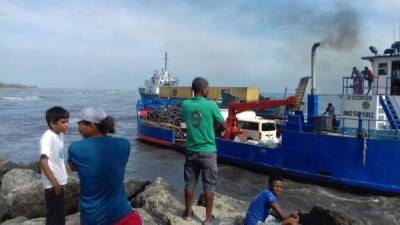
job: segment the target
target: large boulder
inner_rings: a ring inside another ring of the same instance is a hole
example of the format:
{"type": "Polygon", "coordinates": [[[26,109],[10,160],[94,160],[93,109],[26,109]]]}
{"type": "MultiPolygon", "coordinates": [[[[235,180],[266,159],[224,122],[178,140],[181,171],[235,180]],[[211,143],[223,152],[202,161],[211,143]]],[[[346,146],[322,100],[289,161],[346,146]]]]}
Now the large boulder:
{"type": "Polygon", "coordinates": [[[10,215],[13,217],[20,216],[24,216],[29,218],[33,218],[40,217],[45,215],[45,211],[44,196],[42,184],[40,180],[34,180],[29,183],[22,185],[11,190],[6,197],[9,207],[10,215]]]}
{"type": "MultiPolygon", "coordinates": [[[[205,218],[205,208],[201,206],[193,206],[193,220],[189,222],[181,219],[185,209],[182,198],[178,200],[178,197],[174,196],[170,187],[163,179],[158,177],[154,184],[146,186],[145,190],[136,197],[132,202],[134,206],[142,206],[146,211],[157,219],[161,220],[163,224],[186,225],[195,225],[200,224],[205,218]]],[[[231,225],[242,224],[243,215],[245,211],[247,204],[241,201],[233,199],[229,197],[217,194],[215,195],[213,213],[221,222],[220,225],[231,225]]],[[[178,195],[183,198],[183,194],[178,195]]]]}
{"type": "Polygon", "coordinates": [[[347,215],[338,211],[325,208],[318,206],[314,206],[309,213],[300,215],[300,223],[304,225],[322,225],[320,224],[327,225],[359,225],[363,224],[362,222],[355,219],[356,218],[351,218],[347,215]]]}
{"type": "Polygon", "coordinates": [[[39,172],[40,170],[38,161],[30,163],[31,164],[16,163],[4,158],[1,158],[0,156],[0,184],[4,174],[5,174],[9,171],[16,168],[26,169],[30,169],[36,172],[39,172]]]}
{"type": "MultiPolygon", "coordinates": [[[[41,180],[37,178],[38,179],[32,180],[27,179],[27,183],[21,185],[13,188],[7,195],[6,197],[9,208],[10,215],[13,217],[20,216],[24,216],[28,218],[34,218],[41,217],[45,216],[45,207],[44,192],[41,180]]],[[[79,182],[77,176],[70,176],[66,187],[65,196],[65,205],[67,213],[68,214],[76,213],[78,211],[79,199],[79,182]]]]}
{"type": "Polygon", "coordinates": [[[18,168],[19,167],[18,164],[15,163],[11,161],[5,159],[1,159],[0,157],[0,184],[2,179],[2,178],[4,174],[11,170],[15,168],[18,168]]]}
{"type": "Polygon", "coordinates": [[[3,176],[2,182],[1,189],[4,195],[7,195],[12,189],[20,187],[26,184],[32,183],[40,179],[39,175],[32,170],[26,169],[13,169],[9,171],[3,176]]]}

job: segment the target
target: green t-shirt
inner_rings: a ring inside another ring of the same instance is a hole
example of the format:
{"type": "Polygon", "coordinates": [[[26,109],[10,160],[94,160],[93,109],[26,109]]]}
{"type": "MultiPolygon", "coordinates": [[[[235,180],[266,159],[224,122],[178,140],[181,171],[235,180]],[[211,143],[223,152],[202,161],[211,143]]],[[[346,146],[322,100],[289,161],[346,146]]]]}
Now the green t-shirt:
{"type": "Polygon", "coordinates": [[[186,100],[182,103],[182,112],[183,118],[186,124],[187,130],[187,135],[186,144],[187,150],[197,152],[216,152],[215,136],[214,129],[214,121],[221,123],[225,122],[216,103],[212,101],[210,101],[203,97],[195,97],[190,99],[186,100]]]}

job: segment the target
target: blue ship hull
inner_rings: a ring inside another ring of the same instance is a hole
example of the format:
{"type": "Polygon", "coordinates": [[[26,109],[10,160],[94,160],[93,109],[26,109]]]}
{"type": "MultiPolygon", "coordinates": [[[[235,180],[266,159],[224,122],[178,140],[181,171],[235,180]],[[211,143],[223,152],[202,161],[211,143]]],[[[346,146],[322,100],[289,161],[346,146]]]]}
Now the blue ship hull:
{"type": "MultiPolygon", "coordinates": [[[[291,116],[282,132],[282,145],[277,148],[271,148],[264,146],[247,144],[216,138],[219,159],[251,167],[277,171],[314,181],[340,186],[390,194],[400,194],[400,144],[399,140],[366,139],[366,149],[363,138],[337,135],[319,134],[307,131],[303,128],[308,126],[303,121],[301,116],[291,116]]],[[[138,139],[176,149],[184,149],[183,145],[176,142],[174,131],[164,128],[150,125],[138,118],[137,122],[138,128],[138,139]]],[[[136,109],[140,110],[149,107],[139,102],[136,109]]]]}

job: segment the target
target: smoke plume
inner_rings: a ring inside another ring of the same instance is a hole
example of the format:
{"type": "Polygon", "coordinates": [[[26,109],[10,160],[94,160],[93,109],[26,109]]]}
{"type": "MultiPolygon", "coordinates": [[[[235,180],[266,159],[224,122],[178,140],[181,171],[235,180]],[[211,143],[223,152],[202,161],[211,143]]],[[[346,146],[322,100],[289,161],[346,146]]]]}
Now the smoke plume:
{"type": "Polygon", "coordinates": [[[346,5],[337,5],[336,11],[328,18],[324,27],[323,28],[324,36],[321,42],[322,46],[329,47],[342,51],[348,51],[356,47],[359,42],[359,31],[360,25],[358,12],[349,5],[345,4],[346,5]]]}

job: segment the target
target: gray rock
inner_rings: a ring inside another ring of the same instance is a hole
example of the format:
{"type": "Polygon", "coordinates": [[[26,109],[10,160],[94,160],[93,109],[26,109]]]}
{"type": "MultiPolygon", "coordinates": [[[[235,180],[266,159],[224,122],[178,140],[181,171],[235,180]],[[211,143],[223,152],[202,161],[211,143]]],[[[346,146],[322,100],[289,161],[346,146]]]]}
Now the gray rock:
{"type": "Polygon", "coordinates": [[[151,182],[147,181],[139,181],[129,180],[124,183],[126,191],[128,198],[128,200],[130,200],[138,194],[138,193],[143,191],[147,185],[151,184],[151,182]]]}
{"type": "Polygon", "coordinates": [[[25,169],[30,169],[38,173],[39,173],[40,169],[38,161],[30,163],[31,164],[16,163],[6,159],[0,157],[0,184],[4,174],[11,170],[16,168],[25,169]]]}
{"type": "Polygon", "coordinates": [[[18,165],[15,163],[5,159],[1,159],[0,157],[0,182],[2,179],[3,175],[12,169],[17,168],[18,168],[18,165]]]}
{"type": "Polygon", "coordinates": [[[7,218],[8,212],[8,207],[7,202],[3,195],[0,194],[0,221],[2,221],[6,216],[7,218]]]}
{"type": "MultiPolygon", "coordinates": [[[[134,203],[137,204],[142,205],[144,210],[162,221],[162,224],[187,225],[195,225],[200,224],[205,218],[205,208],[201,206],[193,206],[193,220],[189,222],[182,219],[182,216],[185,209],[183,202],[183,194],[182,194],[182,199],[179,199],[173,195],[169,185],[161,178],[157,178],[155,183],[147,186],[144,191],[137,196],[134,203]]],[[[221,222],[220,225],[231,225],[242,224],[243,216],[247,206],[246,203],[223,195],[215,194],[213,213],[221,222]]]]}
{"type": "Polygon", "coordinates": [[[351,218],[347,215],[341,212],[334,210],[324,208],[319,206],[314,206],[309,213],[300,215],[300,223],[304,225],[322,225],[320,224],[327,225],[359,225],[363,224],[362,222],[355,219],[356,218],[351,218]]]}
{"type": "Polygon", "coordinates": [[[145,210],[141,208],[137,209],[136,209],[139,213],[141,217],[142,221],[142,224],[145,225],[156,225],[160,224],[160,222],[156,222],[155,218],[154,218],[145,210]]]}
{"type": "Polygon", "coordinates": [[[36,173],[40,173],[41,171],[39,161],[37,161],[27,164],[18,164],[18,168],[30,169],[31,170],[35,171],[36,173]]]}
{"type": "Polygon", "coordinates": [[[20,216],[24,216],[29,218],[33,218],[40,217],[45,215],[44,194],[42,184],[40,180],[35,180],[16,188],[12,189],[6,197],[9,208],[10,214],[13,217],[20,216]]]}
{"type": "MultiPolygon", "coordinates": [[[[45,225],[45,218],[37,218],[29,220],[25,217],[17,217],[12,219],[11,219],[4,222],[0,225],[45,225]]],[[[81,214],[77,213],[66,217],[66,225],[80,225],[80,215],[81,214]]]]}
{"type": "Polygon", "coordinates": [[[25,221],[22,223],[20,224],[23,225],[45,225],[45,218],[38,218],[34,219],[25,221]]]}
{"type": "Polygon", "coordinates": [[[68,215],[73,214],[79,211],[79,200],[80,188],[79,179],[76,174],[70,174],[68,178],[68,181],[65,190],[65,201],[66,211],[68,215]]]}
{"type": "Polygon", "coordinates": [[[25,217],[15,217],[15,218],[8,220],[0,224],[3,225],[19,225],[25,221],[29,220],[25,217]]]}
{"type": "Polygon", "coordinates": [[[32,170],[26,169],[20,169],[16,168],[9,171],[5,174],[4,175],[2,181],[1,189],[4,195],[7,195],[10,191],[14,189],[22,186],[26,184],[32,183],[36,181],[40,178],[39,175],[32,170]]]}
{"type": "MultiPolygon", "coordinates": [[[[6,197],[9,208],[10,215],[13,217],[20,216],[24,216],[30,218],[45,217],[45,207],[44,192],[41,180],[37,179],[25,184],[15,188],[10,191],[6,197]]],[[[79,184],[77,176],[70,176],[66,187],[65,194],[65,205],[67,213],[68,214],[76,213],[78,211],[79,199],[79,184]]]]}
{"type": "Polygon", "coordinates": [[[68,216],[67,215],[66,221],[66,225],[80,225],[80,213],[75,213],[75,214],[68,216]]]}

